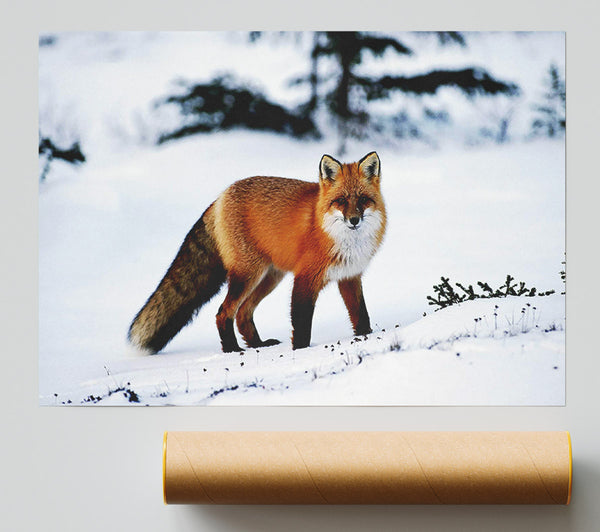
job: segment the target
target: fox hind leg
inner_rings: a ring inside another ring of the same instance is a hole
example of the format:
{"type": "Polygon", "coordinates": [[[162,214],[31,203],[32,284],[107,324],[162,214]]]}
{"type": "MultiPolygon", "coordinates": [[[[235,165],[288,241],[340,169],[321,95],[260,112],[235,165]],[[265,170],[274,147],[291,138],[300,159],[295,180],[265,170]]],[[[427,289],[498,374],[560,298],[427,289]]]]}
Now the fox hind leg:
{"type": "Polygon", "coordinates": [[[234,332],[233,321],[240,307],[255,288],[261,281],[264,276],[266,270],[262,270],[258,274],[248,275],[244,275],[234,272],[230,272],[228,292],[224,301],[220,307],[216,317],[217,328],[221,339],[223,352],[228,352],[241,351],[234,332]]]}
{"type": "Polygon", "coordinates": [[[236,317],[237,328],[248,346],[253,348],[270,346],[279,344],[280,341],[272,338],[264,341],[260,338],[253,319],[254,310],[263,299],[274,290],[286,273],[271,266],[260,283],[256,287],[248,296],[238,310],[236,317]]]}

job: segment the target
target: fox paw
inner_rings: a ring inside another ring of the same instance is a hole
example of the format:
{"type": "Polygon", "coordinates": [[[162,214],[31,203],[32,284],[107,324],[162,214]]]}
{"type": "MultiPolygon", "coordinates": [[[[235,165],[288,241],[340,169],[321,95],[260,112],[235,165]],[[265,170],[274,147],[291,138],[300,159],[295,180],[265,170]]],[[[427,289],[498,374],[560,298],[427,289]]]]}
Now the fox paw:
{"type": "Polygon", "coordinates": [[[276,339],[272,338],[264,341],[261,340],[252,342],[248,342],[248,347],[254,348],[263,347],[268,347],[280,344],[281,342],[276,339]]]}
{"type": "Polygon", "coordinates": [[[222,350],[224,353],[237,352],[242,351],[242,350],[237,343],[222,343],[222,350]]]}
{"type": "Polygon", "coordinates": [[[292,342],[292,346],[293,350],[301,349],[306,348],[310,346],[310,342],[302,341],[304,342],[297,341],[296,342],[292,342]]]}
{"type": "Polygon", "coordinates": [[[272,338],[271,338],[261,342],[261,346],[263,347],[267,347],[277,345],[281,343],[279,340],[272,338]]]}

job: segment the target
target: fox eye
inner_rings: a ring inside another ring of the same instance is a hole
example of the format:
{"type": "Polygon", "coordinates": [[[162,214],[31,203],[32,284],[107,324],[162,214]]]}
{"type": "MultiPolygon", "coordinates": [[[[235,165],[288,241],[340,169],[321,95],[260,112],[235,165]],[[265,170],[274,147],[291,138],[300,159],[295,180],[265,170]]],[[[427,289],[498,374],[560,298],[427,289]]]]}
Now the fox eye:
{"type": "Polygon", "coordinates": [[[346,198],[344,197],[338,197],[332,202],[340,206],[342,206],[346,204],[347,202],[346,198]]]}
{"type": "Polygon", "coordinates": [[[369,203],[373,201],[372,199],[366,196],[361,196],[358,201],[359,205],[363,207],[367,205],[369,203]]]}

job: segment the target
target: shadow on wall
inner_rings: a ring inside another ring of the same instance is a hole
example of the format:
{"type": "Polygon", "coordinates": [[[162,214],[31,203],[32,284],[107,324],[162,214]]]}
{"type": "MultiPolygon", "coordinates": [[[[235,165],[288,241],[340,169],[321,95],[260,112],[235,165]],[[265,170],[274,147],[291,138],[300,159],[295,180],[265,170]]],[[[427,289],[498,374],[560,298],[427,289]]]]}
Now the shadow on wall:
{"type": "Polygon", "coordinates": [[[538,530],[553,531],[593,530],[592,523],[576,524],[577,502],[567,506],[504,506],[500,505],[462,506],[337,506],[194,506],[173,508],[179,515],[178,523],[185,522],[191,526],[195,522],[194,530],[243,531],[255,532],[278,531],[295,532],[340,530],[349,531],[391,531],[408,530],[456,532],[468,530],[492,532],[497,531],[531,531],[532,527],[538,530]]]}

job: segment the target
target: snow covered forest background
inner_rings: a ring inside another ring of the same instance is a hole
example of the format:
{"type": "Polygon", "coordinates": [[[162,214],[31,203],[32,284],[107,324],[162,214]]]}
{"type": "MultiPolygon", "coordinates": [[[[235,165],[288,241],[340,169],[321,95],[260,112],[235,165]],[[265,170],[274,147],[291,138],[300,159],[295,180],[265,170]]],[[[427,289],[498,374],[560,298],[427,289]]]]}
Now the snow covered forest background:
{"type": "Polygon", "coordinates": [[[431,32],[385,33],[281,32],[68,33],[39,35],[39,391],[41,404],[244,404],[561,405],[565,398],[565,34],[542,32],[512,33],[431,32]],[[217,195],[233,181],[253,175],[276,175],[316,181],[320,156],[326,152],[343,161],[354,161],[375,149],[381,157],[383,191],[389,217],[387,238],[364,276],[365,297],[375,331],[367,337],[354,338],[338,290],[330,285],[317,301],[311,348],[291,351],[289,306],[292,280],[289,276],[257,309],[256,322],[261,335],[282,339],[282,345],[223,355],[214,320],[223,291],[160,354],[148,357],[133,353],[125,341],[129,323],[165,272],[188,230],[217,195]]]}

